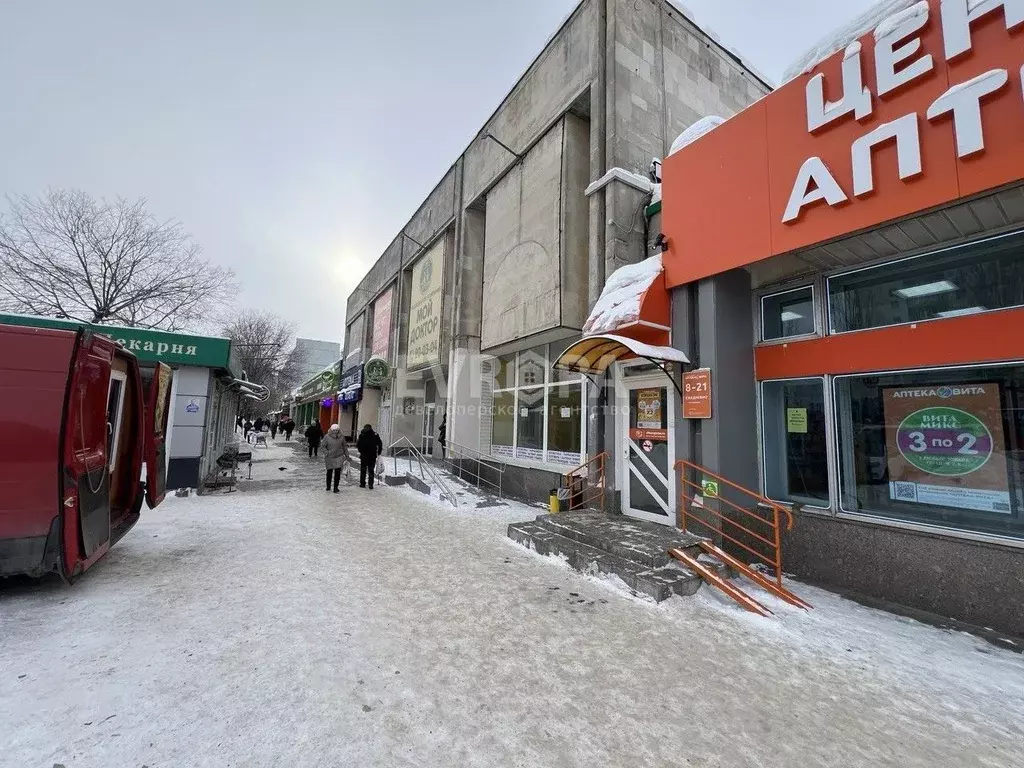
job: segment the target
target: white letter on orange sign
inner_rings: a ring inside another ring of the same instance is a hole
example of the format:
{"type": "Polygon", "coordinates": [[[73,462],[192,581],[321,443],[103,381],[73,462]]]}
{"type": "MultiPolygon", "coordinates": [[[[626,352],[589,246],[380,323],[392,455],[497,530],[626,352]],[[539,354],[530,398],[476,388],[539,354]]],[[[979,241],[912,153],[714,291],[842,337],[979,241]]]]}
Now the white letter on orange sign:
{"type": "Polygon", "coordinates": [[[933,57],[929,54],[920,57],[897,72],[896,67],[904,62],[919,51],[921,47],[921,39],[917,35],[898,48],[896,44],[922,29],[929,19],[929,7],[927,1],[923,0],[909,10],[917,11],[879,36],[876,29],[875,57],[878,95],[882,96],[925,74],[933,69],[933,57]]]}
{"type": "Polygon", "coordinates": [[[845,202],[849,199],[820,157],[811,157],[801,166],[783,218],[783,224],[797,219],[805,206],[824,199],[831,207],[845,202]]]}
{"type": "Polygon", "coordinates": [[[850,113],[858,120],[868,117],[872,111],[871,92],[864,86],[861,63],[861,44],[856,40],[846,49],[842,66],[843,97],[840,101],[826,103],[824,99],[824,73],[818,73],[806,85],[806,100],[808,123],[808,131],[812,133],[850,113]]]}
{"type": "Polygon", "coordinates": [[[946,59],[951,60],[971,50],[972,46],[970,24],[998,8],[1004,9],[1007,31],[1011,30],[1024,22],[1024,0],[941,0],[942,24],[946,59]]]}
{"type": "Polygon", "coordinates": [[[916,114],[911,114],[882,125],[854,142],[852,153],[854,196],[862,196],[874,191],[874,180],[872,164],[872,151],[875,146],[895,138],[897,150],[899,176],[902,181],[922,173],[922,161],[918,118],[916,114]]]}
{"type": "Polygon", "coordinates": [[[970,80],[952,87],[935,101],[927,110],[928,120],[933,120],[952,111],[954,128],[957,143],[958,157],[963,158],[984,150],[984,136],[981,117],[981,98],[1002,89],[1008,82],[1008,72],[1003,69],[994,69],[970,80]]]}

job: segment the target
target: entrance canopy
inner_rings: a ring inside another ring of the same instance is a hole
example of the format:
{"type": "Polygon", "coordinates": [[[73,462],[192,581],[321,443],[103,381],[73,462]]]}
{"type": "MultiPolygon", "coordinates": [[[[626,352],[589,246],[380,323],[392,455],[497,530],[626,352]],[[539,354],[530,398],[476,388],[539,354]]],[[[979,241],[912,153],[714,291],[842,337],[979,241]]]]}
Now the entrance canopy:
{"type": "Polygon", "coordinates": [[[650,345],[622,335],[605,334],[585,337],[569,346],[558,358],[552,366],[556,369],[588,374],[601,375],[614,363],[640,358],[648,360],[656,364],[673,362],[686,364],[690,362],[684,353],[672,347],[650,345]]]}

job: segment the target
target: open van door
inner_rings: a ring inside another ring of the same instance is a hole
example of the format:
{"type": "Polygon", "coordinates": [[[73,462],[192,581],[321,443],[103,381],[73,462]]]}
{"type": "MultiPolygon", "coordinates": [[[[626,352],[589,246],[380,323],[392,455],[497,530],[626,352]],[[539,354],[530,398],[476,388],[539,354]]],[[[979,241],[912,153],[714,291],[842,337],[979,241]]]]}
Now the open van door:
{"type": "Polygon", "coordinates": [[[110,540],[110,506],[107,410],[111,364],[115,348],[112,342],[101,336],[79,331],[71,361],[69,384],[66,395],[63,435],[64,446],[61,479],[62,514],[65,540],[65,573],[72,575],[79,562],[90,558],[110,540]]]}
{"type": "Polygon", "coordinates": [[[140,367],[146,401],[144,431],[146,478],[146,503],[150,509],[154,508],[164,500],[166,489],[166,455],[168,438],[166,431],[171,404],[170,399],[173,370],[163,363],[140,367]]]}

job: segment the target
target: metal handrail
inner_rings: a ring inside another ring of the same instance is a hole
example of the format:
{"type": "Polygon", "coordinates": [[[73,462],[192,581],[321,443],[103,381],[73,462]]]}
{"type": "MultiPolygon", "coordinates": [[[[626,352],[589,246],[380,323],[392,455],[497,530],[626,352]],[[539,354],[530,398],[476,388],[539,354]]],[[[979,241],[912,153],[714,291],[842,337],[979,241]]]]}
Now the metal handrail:
{"type": "Polygon", "coordinates": [[[471,482],[475,477],[475,484],[478,489],[483,485],[496,490],[499,498],[503,498],[503,481],[506,465],[480,452],[456,443],[448,442],[443,455],[443,462],[448,471],[455,475],[461,480],[466,480],[464,474],[468,475],[471,482]],[[498,474],[498,483],[483,478],[482,470],[485,466],[498,474]],[[475,475],[471,469],[467,469],[465,461],[455,462],[455,458],[467,460],[476,464],[476,470],[475,475]],[[449,453],[453,454],[450,459],[449,453]]]}
{"type": "Polygon", "coordinates": [[[394,460],[395,474],[398,475],[397,463],[398,451],[404,451],[413,455],[416,459],[419,467],[421,480],[425,481],[424,466],[431,477],[442,490],[441,496],[448,499],[457,508],[458,503],[455,495],[439,476],[425,459],[422,454],[408,438],[403,436],[389,446],[388,450],[394,460]]]}
{"type": "Polygon", "coordinates": [[[570,491],[570,501],[569,508],[574,509],[588,505],[596,499],[600,498],[600,511],[605,512],[605,471],[607,460],[609,456],[608,452],[603,452],[572,470],[564,474],[564,484],[570,491]],[[579,489],[579,495],[574,497],[572,493],[575,483],[583,481],[582,485],[579,489]],[[586,496],[588,489],[592,491],[590,495],[586,496]],[[591,483],[591,475],[596,479],[591,483]]]}
{"type": "Polygon", "coordinates": [[[675,463],[676,468],[682,468],[681,477],[682,481],[681,528],[686,532],[689,520],[700,524],[740,547],[774,569],[776,583],[782,587],[781,530],[792,530],[794,521],[790,510],[760,494],[737,484],[701,466],[687,460],[680,460],[675,463]],[[686,470],[691,470],[698,475],[710,478],[749,497],[758,507],[769,509],[771,516],[769,520],[725,498],[706,496],[702,484],[686,477],[686,470]],[[724,503],[729,507],[769,527],[765,535],[760,534],[733,518],[723,514],[720,507],[716,509],[708,505],[713,502],[724,503]],[[748,540],[749,546],[725,532],[723,523],[727,523],[735,529],[734,533],[738,536],[743,535],[767,545],[768,555],[753,549],[754,543],[748,540]],[[698,507],[722,522],[717,525],[693,514],[690,507],[698,507]],[[692,496],[687,495],[686,488],[693,488],[692,496]],[[701,499],[697,502],[696,491],[701,491],[701,499]]]}

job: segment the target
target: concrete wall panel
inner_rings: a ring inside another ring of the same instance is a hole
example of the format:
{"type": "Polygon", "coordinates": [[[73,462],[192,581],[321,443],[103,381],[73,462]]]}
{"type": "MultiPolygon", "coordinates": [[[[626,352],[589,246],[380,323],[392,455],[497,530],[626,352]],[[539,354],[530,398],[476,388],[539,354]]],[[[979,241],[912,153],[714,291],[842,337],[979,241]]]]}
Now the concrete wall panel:
{"type": "Polygon", "coordinates": [[[515,160],[507,151],[485,136],[489,131],[515,151],[522,153],[532,141],[566,109],[574,98],[585,90],[593,77],[596,58],[597,2],[586,0],[576,10],[566,25],[534,63],[473,141],[465,153],[465,201],[472,201],[482,194],[515,160]]]}
{"type": "Polygon", "coordinates": [[[555,327],[560,323],[560,203],[561,199],[563,126],[561,122],[533,147],[522,163],[511,171],[488,193],[485,238],[482,345],[485,349],[555,327]]]}

